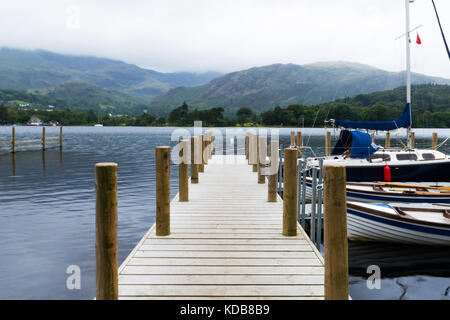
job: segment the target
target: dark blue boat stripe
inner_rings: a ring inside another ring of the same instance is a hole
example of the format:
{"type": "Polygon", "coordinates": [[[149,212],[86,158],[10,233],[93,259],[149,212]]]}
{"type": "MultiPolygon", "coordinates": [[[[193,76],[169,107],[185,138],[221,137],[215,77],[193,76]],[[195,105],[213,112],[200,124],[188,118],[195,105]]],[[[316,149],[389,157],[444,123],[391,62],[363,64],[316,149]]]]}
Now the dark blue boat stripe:
{"type": "Polygon", "coordinates": [[[364,218],[382,223],[401,228],[406,229],[422,232],[430,234],[441,235],[450,237],[450,230],[437,229],[437,227],[433,227],[421,226],[410,223],[403,222],[390,219],[377,216],[362,212],[353,210],[351,209],[347,209],[347,212],[354,215],[364,218]]]}

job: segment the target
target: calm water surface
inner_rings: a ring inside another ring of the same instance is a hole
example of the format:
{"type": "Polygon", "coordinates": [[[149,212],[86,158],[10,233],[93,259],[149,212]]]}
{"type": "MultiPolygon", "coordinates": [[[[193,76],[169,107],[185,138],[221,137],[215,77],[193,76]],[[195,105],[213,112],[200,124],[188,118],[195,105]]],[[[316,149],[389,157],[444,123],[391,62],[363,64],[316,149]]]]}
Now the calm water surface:
{"type": "MultiPolygon", "coordinates": [[[[119,264],[123,261],[155,220],[155,199],[154,148],[158,145],[174,145],[170,138],[174,128],[92,127],[64,127],[64,152],[56,149],[13,154],[0,152],[0,299],[92,299],[95,294],[95,210],[94,165],[98,162],[118,162],[119,210],[119,264]],[[81,269],[81,290],[70,290],[66,289],[67,269],[71,265],[78,265],[81,269]]],[[[350,294],[355,299],[450,299],[450,251],[442,248],[436,249],[396,245],[356,243],[350,242],[349,247],[350,275],[350,294]],[[373,263],[381,266],[383,279],[380,290],[369,290],[366,286],[366,268],[373,263]]],[[[324,129],[304,130],[304,142],[313,147],[316,153],[323,154],[324,129]]],[[[39,139],[42,128],[16,127],[16,140],[39,139]]],[[[431,145],[431,133],[436,130],[416,130],[416,144],[422,147],[431,145]]],[[[172,197],[177,193],[178,170],[172,166],[171,175],[172,197]]],[[[10,140],[12,127],[0,127],[0,141],[10,140]]],[[[281,129],[281,144],[288,145],[290,129],[281,129]]],[[[47,136],[58,136],[59,128],[47,127],[47,136]]],[[[442,138],[450,135],[450,130],[437,130],[442,138]]],[[[399,141],[393,138],[392,145],[400,145],[399,141]]],[[[382,144],[382,135],[376,141],[382,144]]]]}

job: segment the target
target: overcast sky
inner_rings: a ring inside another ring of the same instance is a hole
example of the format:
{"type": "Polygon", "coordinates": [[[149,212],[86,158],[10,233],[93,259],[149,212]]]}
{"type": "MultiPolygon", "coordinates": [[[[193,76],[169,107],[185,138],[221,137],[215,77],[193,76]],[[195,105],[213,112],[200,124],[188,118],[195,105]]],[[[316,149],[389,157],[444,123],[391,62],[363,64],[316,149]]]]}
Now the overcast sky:
{"type": "MultiPolygon", "coordinates": [[[[304,64],[319,61],[333,61],[337,60],[358,62],[393,71],[404,69],[405,59],[405,40],[393,40],[405,32],[405,0],[190,0],[47,0],[33,1],[15,0],[0,2],[0,46],[5,46],[30,49],[39,48],[61,53],[91,55],[117,59],[143,67],[165,72],[182,71],[214,71],[227,72],[276,63],[289,63],[304,64]]],[[[418,31],[422,41],[421,47],[415,43],[416,33],[413,34],[412,67],[414,72],[450,78],[450,62],[446,53],[430,0],[416,0],[411,6],[411,28],[423,25],[418,31]]],[[[446,35],[450,42],[450,0],[435,0],[446,35]]]]}

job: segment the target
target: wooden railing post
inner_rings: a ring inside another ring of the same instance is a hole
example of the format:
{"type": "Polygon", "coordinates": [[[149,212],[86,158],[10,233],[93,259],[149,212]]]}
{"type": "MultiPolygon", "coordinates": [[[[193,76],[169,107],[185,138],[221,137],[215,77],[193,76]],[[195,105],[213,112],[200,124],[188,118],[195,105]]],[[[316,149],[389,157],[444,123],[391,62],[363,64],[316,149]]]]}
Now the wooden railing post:
{"type": "Polygon", "coordinates": [[[432,134],[432,149],[435,150],[437,149],[438,141],[438,132],[437,134],[436,132],[432,134]]]}
{"type": "Polygon", "coordinates": [[[258,151],[257,144],[257,135],[253,134],[251,134],[250,139],[250,163],[252,166],[252,170],[253,172],[257,172],[258,151]]]}
{"type": "Polygon", "coordinates": [[[301,131],[297,131],[297,146],[299,151],[298,152],[298,156],[301,157],[302,155],[301,147],[303,146],[302,141],[302,133],[301,131]]]}
{"type": "Polygon", "coordinates": [[[16,150],[15,141],[15,128],[13,125],[12,130],[12,153],[15,153],[16,152],[15,148],[16,150]]]}
{"type": "Polygon", "coordinates": [[[331,154],[331,132],[326,132],[326,155],[328,158],[331,154]]]}
{"type": "Polygon", "coordinates": [[[191,137],[191,181],[192,184],[197,184],[199,181],[199,176],[198,172],[199,166],[196,162],[196,152],[198,152],[198,137],[192,136],[194,137],[191,137]]]}
{"type": "Polygon", "coordinates": [[[295,139],[295,132],[293,131],[291,131],[290,136],[290,147],[294,147],[296,146],[295,139]]]}
{"type": "Polygon", "coordinates": [[[189,161],[188,156],[189,140],[181,140],[180,143],[181,151],[180,149],[180,153],[179,174],[179,202],[185,202],[189,201],[189,164],[188,166],[189,161]]]}
{"type": "Polygon", "coordinates": [[[42,130],[42,150],[45,151],[46,147],[46,138],[45,131],[45,127],[43,127],[42,130]]]}
{"type": "Polygon", "coordinates": [[[60,129],[59,140],[59,146],[62,150],[63,144],[63,128],[61,125],[60,129]]]}
{"type": "Polygon", "coordinates": [[[297,155],[298,151],[297,148],[284,148],[284,176],[283,199],[283,236],[297,236],[297,186],[298,182],[297,165],[297,155]]]}
{"type": "Polygon", "coordinates": [[[324,248],[325,254],[324,258],[325,262],[325,299],[330,300],[347,300],[349,295],[348,286],[348,253],[346,211],[346,175],[345,166],[335,165],[324,165],[324,248]]]}
{"type": "Polygon", "coordinates": [[[114,300],[118,299],[118,237],[117,226],[118,218],[117,209],[118,205],[117,192],[117,163],[96,163],[95,168],[96,209],[96,300],[114,300]]]}
{"type": "Polygon", "coordinates": [[[249,138],[247,134],[245,137],[245,152],[246,158],[248,161],[249,157],[249,138]]]}
{"type": "Polygon", "coordinates": [[[258,184],[265,184],[265,177],[266,163],[267,143],[267,138],[265,137],[258,137],[258,184]]]}
{"type": "Polygon", "coordinates": [[[270,162],[268,178],[268,202],[277,202],[277,194],[278,174],[278,145],[279,145],[278,141],[270,141],[269,147],[270,153],[270,162]],[[275,166],[277,169],[275,170],[274,171],[275,166]]]}
{"type": "Polygon", "coordinates": [[[205,172],[204,171],[205,160],[203,155],[204,153],[204,136],[202,133],[199,137],[199,145],[201,156],[201,164],[199,164],[199,172],[201,173],[205,172]]]}
{"type": "Polygon", "coordinates": [[[387,149],[390,148],[390,132],[386,132],[385,148],[387,149]]]}
{"type": "Polygon", "coordinates": [[[411,148],[414,149],[415,147],[415,132],[411,132],[411,148]]]}
{"type": "Polygon", "coordinates": [[[375,133],[371,133],[371,135],[370,135],[373,143],[374,141],[375,143],[375,133]]]}
{"type": "Polygon", "coordinates": [[[170,147],[166,146],[158,146],[156,149],[156,215],[156,236],[166,236],[170,234],[170,147]]]}

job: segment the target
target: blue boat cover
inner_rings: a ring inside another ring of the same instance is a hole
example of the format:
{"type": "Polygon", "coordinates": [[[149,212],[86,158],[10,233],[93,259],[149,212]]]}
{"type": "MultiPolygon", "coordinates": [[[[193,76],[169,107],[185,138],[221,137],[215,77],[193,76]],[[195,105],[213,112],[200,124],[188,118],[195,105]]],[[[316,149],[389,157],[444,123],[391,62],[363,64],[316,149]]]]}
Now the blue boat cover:
{"type": "Polygon", "coordinates": [[[371,137],[368,133],[356,131],[351,131],[352,136],[352,140],[350,156],[352,158],[356,158],[365,159],[369,157],[381,148],[373,142],[371,137]]]}
{"type": "Polygon", "coordinates": [[[356,129],[376,130],[385,131],[396,130],[396,129],[409,127],[412,125],[412,121],[411,108],[408,102],[404,110],[402,115],[398,119],[391,121],[373,121],[375,122],[367,121],[350,121],[334,120],[334,124],[340,127],[356,129]]]}

